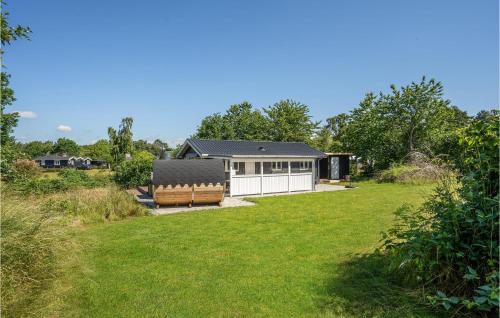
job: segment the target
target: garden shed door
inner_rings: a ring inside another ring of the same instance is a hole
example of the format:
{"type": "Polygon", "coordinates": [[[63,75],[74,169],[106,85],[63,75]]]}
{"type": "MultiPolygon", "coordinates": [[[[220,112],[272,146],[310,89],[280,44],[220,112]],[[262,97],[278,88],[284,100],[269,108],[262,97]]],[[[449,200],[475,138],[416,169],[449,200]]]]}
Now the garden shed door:
{"type": "Polygon", "coordinates": [[[337,180],[340,178],[339,175],[339,157],[332,157],[330,158],[331,174],[330,179],[333,180],[337,180]]]}

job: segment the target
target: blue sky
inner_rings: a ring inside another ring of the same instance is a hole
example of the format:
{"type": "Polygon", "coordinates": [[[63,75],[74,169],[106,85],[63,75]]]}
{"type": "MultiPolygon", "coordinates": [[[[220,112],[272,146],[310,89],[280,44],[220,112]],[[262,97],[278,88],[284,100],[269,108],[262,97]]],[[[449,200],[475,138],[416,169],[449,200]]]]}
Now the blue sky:
{"type": "Polygon", "coordinates": [[[405,85],[426,75],[444,83],[446,96],[456,105],[472,114],[484,108],[498,107],[499,45],[498,4],[496,0],[470,1],[229,1],[63,1],[15,0],[8,3],[12,23],[28,24],[33,30],[32,41],[19,41],[7,48],[4,62],[12,76],[11,82],[18,99],[10,111],[25,111],[14,134],[21,141],[71,138],[80,143],[89,143],[106,136],[107,126],[118,126],[122,116],[134,117],[134,138],[152,139],[160,138],[171,143],[179,142],[193,133],[202,118],[215,112],[224,112],[229,105],[247,100],[257,107],[266,107],[281,99],[292,98],[308,105],[315,120],[320,120],[354,108],[368,91],[387,91],[390,84],[405,85]]]}

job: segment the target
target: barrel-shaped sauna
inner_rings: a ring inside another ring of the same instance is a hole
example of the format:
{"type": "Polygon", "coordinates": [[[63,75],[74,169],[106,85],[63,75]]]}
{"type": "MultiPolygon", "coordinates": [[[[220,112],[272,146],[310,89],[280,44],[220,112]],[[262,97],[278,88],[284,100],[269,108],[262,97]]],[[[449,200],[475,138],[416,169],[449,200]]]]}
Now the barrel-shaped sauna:
{"type": "Polygon", "coordinates": [[[152,188],[154,201],[157,208],[162,205],[184,205],[201,204],[216,203],[220,205],[224,198],[224,185],[225,179],[223,161],[218,159],[207,159],[203,160],[154,160],[153,165],[152,188]]]}

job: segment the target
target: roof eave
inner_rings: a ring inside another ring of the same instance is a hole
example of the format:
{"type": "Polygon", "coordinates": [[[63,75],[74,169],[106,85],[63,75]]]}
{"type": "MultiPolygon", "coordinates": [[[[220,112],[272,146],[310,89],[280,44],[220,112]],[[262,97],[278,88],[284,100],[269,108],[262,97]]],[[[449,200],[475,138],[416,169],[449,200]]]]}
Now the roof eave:
{"type": "Polygon", "coordinates": [[[230,157],[237,158],[262,158],[260,157],[267,158],[322,158],[322,156],[310,155],[233,155],[230,157]]]}

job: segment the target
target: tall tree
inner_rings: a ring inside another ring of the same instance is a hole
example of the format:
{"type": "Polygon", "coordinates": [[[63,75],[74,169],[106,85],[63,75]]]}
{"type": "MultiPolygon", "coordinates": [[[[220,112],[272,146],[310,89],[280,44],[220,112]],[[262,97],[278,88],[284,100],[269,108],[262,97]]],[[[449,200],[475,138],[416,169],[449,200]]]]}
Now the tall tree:
{"type": "Polygon", "coordinates": [[[133,122],[133,118],[127,117],[123,118],[118,130],[118,131],[111,127],[108,128],[109,141],[111,148],[111,154],[113,161],[114,166],[124,160],[126,154],[132,154],[134,149],[132,128],[133,122]]]}
{"type": "Polygon", "coordinates": [[[393,162],[402,160],[408,153],[416,151],[434,155],[445,150],[441,145],[446,144],[456,133],[457,128],[463,127],[468,119],[467,115],[457,108],[450,105],[450,101],[443,98],[443,87],[441,83],[432,79],[428,81],[424,76],[420,82],[397,88],[392,84],[390,94],[368,94],[358,107],[351,112],[349,124],[345,137],[347,147],[366,161],[382,169],[387,167],[393,162]]]}
{"type": "Polygon", "coordinates": [[[270,139],[274,141],[293,141],[311,143],[313,135],[319,124],[319,123],[312,121],[312,117],[310,116],[308,106],[292,100],[286,99],[288,100],[282,100],[272,106],[265,109],[264,110],[268,120],[268,131],[270,139]]]}
{"type": "Polygon", "coordinates": [[[333,146],[334,142],[333,137],[330,130],[326,127],[322,127],[315,135],[313,138],[312,146],[316,149],[325,152],[329,152],[336,151],[333,146]]]}
{"type": "Polygon", "coordinates": [[[345,144],[345,138],[346,134],[349,124],[349,115],[342,112],[341,114],[327,118],[326,123],[327,121],[326,128],[331,132],[332,140],[331,151],[341,152],[346,150],[345,144]]]}
{"type": "Polygon", "coordinates": [[[80,146],[74,141],[70,139],[66,138],[59,138],[54,145],[52,152],[55,153],[60,154],[75,155],[79,155],[80,146]]]}
{"type": "Polygon", "coordinates": [[[201,123],[198,127],[195,136],[196,138],[205,139],[214,139],[219,140],[224,139],[224,125],[223,116],[219,113],[215,113],[204,118],[201,123]]]}
{"type": "Polygon", "coordinates": [[[33,141],[28,143],[22,144],[20,146],[21,151],[25,154],[30,158],[33,159],[37,157],[42,156],[48,153],[51,153],[55,144],[51,141],[44,141],[46,142],[38,141],[33,141]]]}
{"type": "Polygon", "coordinates": [[[12,104],[16,99],[14,95],[14,91],[9,86],[9,81],[10,75],[4,71],[3,56],[5,47],[14,41],[20,39],[29,39],[29,35],[31,32],[31,28],[18,25],[12,26],[8,23],[9,12],[5,10],[6,3],[2,1],[0,3],[2,11],[0,14],[1,36],[0,60],[2,61],[0,77],[0,152],[1,158],[0,163],[0,173],[4,175],[9,173],[11,164],[15,156],[14,139],[11,135],[14,129],[17,125],[19,115],[16,112],[12,113],[6,113],[5,111],[6,107],[12,104]]]}
{"type": "Polygon", "coordinates": [[[231,105],[227,111],[223,118],[223,135],[224,139],[241,140],[260,140],[265,139],[265,134],[266,120],[259,110],[254,110],[252,106],[249,102],[244,101],[243,103],[231,105]]]}
{"type": "Polygon", "coordinates": [[[245,101],[239,104],[231,105],[224,115],[218,113],[205,117],[198,128],[195,136],[202,139],[247,140],[261,140],[266,139],[266,133],[267,121],[266,119],[259,110],[254,110],[251,104],[245,101]]]}
{"type": "Polygon", "coordinates": [[[101,139],[94,143],[94,144],[82,146],[80,148],[80,155],[82,156],[89,157],[96,160],[103,160],[107,162],[112,162],[111,152],[111,148],[109,143],[106,139],[101,139]]]}
{"type": "Polygon", "coordinates": [[[158,158],[161,152],[169,149],[167,143],[159,139],[157,139],[152,143],[150,143],[146,140],[144,140],[140,139],[133,142],[134,146],[134,150],[135,152],[142,151],[146,151],[150,153],[154,156],[158,158]]]}

